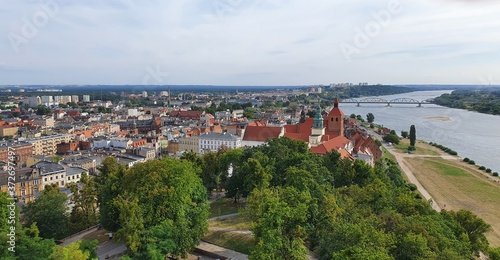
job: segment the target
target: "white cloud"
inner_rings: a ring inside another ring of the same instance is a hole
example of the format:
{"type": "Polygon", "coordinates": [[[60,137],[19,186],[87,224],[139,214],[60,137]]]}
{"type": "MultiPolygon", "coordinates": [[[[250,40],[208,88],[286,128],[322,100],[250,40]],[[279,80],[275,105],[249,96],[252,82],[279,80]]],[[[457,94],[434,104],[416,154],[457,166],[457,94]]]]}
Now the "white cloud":
{"type": "Polygon", "coordinates": [[[374,21],[372,14],[386,9],[391,0],[353,1],[262,0],[238,1],[231,0],[147,1],[118,0],[114,1],[67,1],[68,5],[61,5],[59,12],[26,43],[19,46],[19,53],[14,52],[7,37],[12,32],[22,35],[23,17],[30,19],[40,10],[39,2],[9,1],[0,8],[0,23],[7,25],[0,30],[5,40],[0,42],[1,56],[4,62],[16,68],[15,74],[4,69],[0,74],[5,84],[141,84],[146,68],[159,66],[169,72],[168,84],[189,84],[294,85],[337,82],[408,83],[447,83],[475,84],[479,74],[489,74],[500,71],[497,61],[500,55],[498,44],[500,37],[500,6],[494,1],[455,1],[445,0],[401,1],[402,12],[392,15],[390,23],[381,29],[359,53],[353,55],[348,63],[339,46],[342,42],[353,44],[357,28],[363,30],[367,24],[374,21]]]}

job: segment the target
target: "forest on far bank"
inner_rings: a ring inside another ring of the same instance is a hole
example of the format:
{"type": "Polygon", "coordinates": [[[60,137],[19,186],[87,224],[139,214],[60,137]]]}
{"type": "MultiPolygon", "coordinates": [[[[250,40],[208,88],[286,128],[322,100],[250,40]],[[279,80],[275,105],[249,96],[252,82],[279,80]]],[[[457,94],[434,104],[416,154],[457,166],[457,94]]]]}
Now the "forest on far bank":
{"type": "Polygon", "coordinates": [[[500,115],[500,89],[481,89],[479,90],[456,90],[449,94],[444,94],[434,99],[434,103],[439,105],[448,107],[452,108],[467,109],[469,110],[487,114],[500,115]]]}

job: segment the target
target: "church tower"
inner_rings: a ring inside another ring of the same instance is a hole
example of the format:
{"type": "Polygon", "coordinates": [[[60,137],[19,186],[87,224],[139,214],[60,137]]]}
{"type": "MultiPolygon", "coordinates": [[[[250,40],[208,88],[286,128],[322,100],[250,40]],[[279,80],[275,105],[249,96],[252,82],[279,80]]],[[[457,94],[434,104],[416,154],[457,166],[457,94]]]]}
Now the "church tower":
{"type": "Polygon", "coordinates": [[[309,145],[312,146],[316,146],[320,144],[323,136],[325,133],[325,129],[323,125],[323,120],[321,108],[319,104],[318,105],[316,111],[316,113],[314,118],[314,122],[313,126],[311,130],[311,134],[309,138],[309,145]]]}
{"type": "Polygon", "coordinates": [[[339,101],[337,97],[334,102],[334,106],[327,116],[327,132],[330,134],[334,134],[338,136],[344,136],[344,121],[343,119],[344,115],[343,111],[339,108],[339,101]]]}

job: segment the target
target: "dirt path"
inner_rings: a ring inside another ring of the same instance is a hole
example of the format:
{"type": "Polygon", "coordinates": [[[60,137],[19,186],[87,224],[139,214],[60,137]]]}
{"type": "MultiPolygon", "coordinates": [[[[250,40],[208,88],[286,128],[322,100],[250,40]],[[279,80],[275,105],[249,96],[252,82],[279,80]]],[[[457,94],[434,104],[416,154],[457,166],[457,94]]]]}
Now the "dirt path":
{"type": "MultiPolygon", "coordinates": [[[[415,176],[412,170],[407,166],[405,160],[404,162],[404,157],[408,157],[407,156],[401,153],[395,152],[395,151],[394,147],[385,145],[383,146],[396,158],[397,162],[407,177],[409,181],[417,186],[417,188],[422,195],[427,201],[431,201],[431,207],[437,211],[441,211],[441,207],[436,203],[433,202],[435,201],[433,198],[427,190],[423,187],[419,181],[415,176]]],[[[420,157],[422,156],[416,155],[414,156],[416,157],[420,157]]],[[[408,154],[408,156],[413,156],[409,154],[408,154]]]]}

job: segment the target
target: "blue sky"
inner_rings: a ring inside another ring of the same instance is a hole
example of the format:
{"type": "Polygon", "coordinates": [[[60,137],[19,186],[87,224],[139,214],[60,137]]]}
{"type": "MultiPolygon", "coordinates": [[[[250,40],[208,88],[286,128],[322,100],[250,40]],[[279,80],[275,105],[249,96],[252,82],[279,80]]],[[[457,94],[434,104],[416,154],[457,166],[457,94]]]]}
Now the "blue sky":
{"type": "Polygon", "coordinates": [[[179,0],[175,1],[159,0],[5,0],[0,7],[0,85],[21,84],[197,84],[228,85],[295,85],[326,84],[338,82],[363,82],[389,84],[475,84],[500,84],[500,1],[432,0],[314,0],[179,0]]]}

